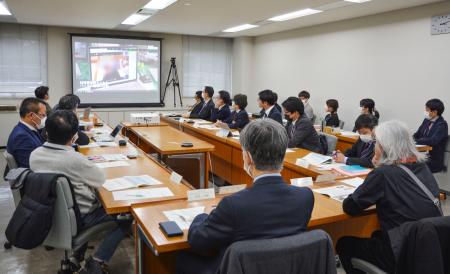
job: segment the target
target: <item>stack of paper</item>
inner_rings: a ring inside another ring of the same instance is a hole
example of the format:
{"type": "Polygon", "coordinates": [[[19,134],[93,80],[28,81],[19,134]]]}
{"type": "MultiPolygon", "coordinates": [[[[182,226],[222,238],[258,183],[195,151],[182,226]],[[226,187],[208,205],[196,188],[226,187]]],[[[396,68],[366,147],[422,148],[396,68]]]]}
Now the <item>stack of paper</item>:
{"type": "Polygon", "coordinates": [[[163,212],[169,221],[175,221],[180,228],[180,229],[185,230],[189,229],[190,226],[192,222],[196,216],[202,213],[204,213],[205,207],[203,206],[199,206],[201,207],[197,207],[181,209],[176,210],[166,211],[163,212]]]}
{"type": "Polygon", "coordinates": [[[343,136],[352,137],[359,136],[359,133],[350,131],[342,131],[339,133],[343,136]]]}
{"type": "Polygon", "coordinates": [[[100,168],[109,168],[116,167],[127,166],[131,165],[127,162],[125,161],[114,161],[112,162],[106,162],[96,163],[95,165],[100,168]]]}
{"type": "Polygon", "coordinates": [[[114,191],[127,189],[140,187],[143,186],[147,186],[158,185],[162,184],[161,182],[148,175],[141,175],[139,176],[124,176],[124,177],[107,180],[106,181],[103,185],[103,187],[109,191],[114,191]]]}
{"type": "Polygon", "coordinates": [[[210,124],[200,124],[199,123],[198,128],[202,128],[212,130],[220,130],[221,128],[214,126],[216,125],[210,124]]]}
{"type": "Polygon", "coordinates": [[[122,154],[103,154],[101,155],[97,155],[87,156],[88,160],[98,163],[101,162],[120,161],[124,161],[128,160],[127,156],[122,154]]]}
{"type": "Polygon", "coordinates": [[[324,164],[328,163],[332,163],[332,157],[316,153],[312,152],[310,153],[304,157],[302,159],[309,163],[309,164],[318,166],[324,164]]]}
{"type": "Polygon", "coordinates": [[[353,165],[351,166],[344,166],[333,168],[339,173],[348,176],[361,176],[366,175],[371,172],[371,169],[365,168],[357,165],[353,165]]]}
{"type": "Polygon", "coordinates": [[[116,147],[119,145],[115,142],[97,142],[97,144],[101,147],[116,147]]]}
{"type": "Polygon", "coordinates": [[[118,191],[112,192],[114,200],[118,201],[121,200],[131,200],[146,199],[150,199],[166,197],[174,196],[174,195],[170,190],[170,189],[166,187],[162,187],[160,188],[151,188],[135,189],[118,191]]]}
{"type": "Polygon", "coordinates": [[[345,164],[337,163],[331,163],[333,164],[329,164],[319,165],[319,170],[325,170],[323,171],[333,170],[333,169],[341,167],[346,166],[345,164]]]}
{"type": "Polygon", "coordinates": [[[91,141],[89,144],[85,145],[80,145],[79,148],[95,148],[100,146],[95,142],[91,141]]]}
{"type": "Polygon", "coordinates": [[[341,180],[341,182],[354,187],[357,188],[364,183],[364,179],[357,177],[353,178],[344,180],[341,180]]]}
{"type": "Polygon", "coordinates": [[[341,202],[351,194],[355,191],[355,188],[347,186],[341,185],[337,185],[339,186],[328,187],[316,189],[313,189],[314,192],[322,194],[328,196],[333,199],[341,202]]]}

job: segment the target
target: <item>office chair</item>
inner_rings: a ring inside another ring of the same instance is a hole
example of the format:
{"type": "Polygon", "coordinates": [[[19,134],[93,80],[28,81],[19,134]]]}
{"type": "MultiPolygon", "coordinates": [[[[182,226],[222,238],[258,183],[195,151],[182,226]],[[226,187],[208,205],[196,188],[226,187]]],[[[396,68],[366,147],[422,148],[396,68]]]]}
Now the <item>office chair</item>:
{"type": "MultiPolygon", "coordinates": [[[[7,165],[6,169],[9,170],[14,169],[18,167],[18,165],[13,156],[14,155],[12,155],[6,151],[5,152],[4,150],[3,155],[7,163],[7,165]]],[[[17,207],[17,206],[21,199],[20,190],[16,189],[11,189],[12,194],[15,207],[17,207]]],[[[4,246],[5,249],[11,249],[12,247],[12,245],[7,241],[5,241],[4,246]]]]}
{"type": "Polygon", "coordinates": [[[352,258],[351,261],[353,267],[366,273],[367,274],[388,274],[376,266],[366,261],[356,258],[352,258]]]}
{"type": "Polygon", "coordinates": [[[57,197],[55,202],[53,220],[51,229],[43,244],[55,248],[64,250],[64,258],[61,262],[61,267],[57,274],[70,274],[78,269],[73,269],[73,264],[77,265],[80,262],[74,261],[74,258],[69,258],[69,252],[74,252],[81,248],[85,244],[97,237],[101,233],[109,231],[113,229],[117,226],[114,221],[106,222],[81,231],[78,230],[78,222],[76,214],[77,205],[73,195],[70,183],[66,177],[59,178],[55,187],[57,197]]]}
{"type": "Polygon", "coordinates": [[[449,135],[444,153],[444,170],[438,173],[433,174],[435,178],[438,183],[441,193],[442,192],[446,194],[450,194],[450,174],[449,170],[450,160],[450,137],[449,135]]]}

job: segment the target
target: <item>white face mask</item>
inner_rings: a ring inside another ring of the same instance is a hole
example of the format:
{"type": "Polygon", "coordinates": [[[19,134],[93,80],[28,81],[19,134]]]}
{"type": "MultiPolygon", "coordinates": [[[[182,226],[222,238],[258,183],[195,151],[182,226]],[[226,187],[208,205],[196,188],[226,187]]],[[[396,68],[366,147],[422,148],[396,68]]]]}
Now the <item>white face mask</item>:
{"type": "Polygon", "coordinates": [[[304,105],[309,101],[307,99],[303,99],[301,100],[304,105]]]}
{"type": "Polygon", "coordinates": [[[73,137],[71,142],[73,143],[71,144],[76,144],[76,142],[78,139],[79,137],[77,132],[73,137]]]}
{"type": "MultiPolygon", "coordinates": [[[[243,155],[244,169],[248,175],[252,178],[253,178],[252,173],[251,165],[247,165],[245,159],[244,161],[244,157],[243,155]]],[[[243,153],[245,153],[244,151],[243,153]]]]}
{"type": "Polygon", "coordinates": [[[361,113],[363,113],[363,107],[359,107],[360,114],[361,113]]]}
{"type": "Polygon", "coordinates": [[[327,105],[325,105],[324,108],[325,113],[330,113],[329,109],[327,105]]]}
{"type": "MultiPolygon", "coordinates": [[[[45,128],[45,122],[47,117],[41,118],[36,114],[34,113],[32,114],[39,118],[40,119],[40,123],[38,124],[36,124],[37,129],[41,129],[45,128]]],[[[33,122],[34,124],[34,121],[33,122]]]]}
{"type": "Polygon", "coordinates": [[[424,111],[424,117],[429,120],[431,119],[430,114],[428,111],[424,111]]]}
{"type": "Polygon", "coordinates": [[[367,143],[373,140],[373,139],[372,135],[368,134],[364,135],[360,135],[360,138],[362,142],[367,143]]]}

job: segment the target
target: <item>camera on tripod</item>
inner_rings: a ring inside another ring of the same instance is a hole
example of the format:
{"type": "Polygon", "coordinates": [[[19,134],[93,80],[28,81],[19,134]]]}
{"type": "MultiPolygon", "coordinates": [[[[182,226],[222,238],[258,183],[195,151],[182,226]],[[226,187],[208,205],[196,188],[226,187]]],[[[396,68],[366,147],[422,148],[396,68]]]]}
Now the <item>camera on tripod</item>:
{"type": "Polygon", "coordinates": [[[164,91],[162,98],[163,103],[167,92],[167,89],[171,86],[173,87],[174,101],[174,107],[176,107],[176,90],[178,90],[178,94],[181,107],[182,106],[183,106],[179,80],[177,70],[176,63],[176,59],[177,58],[173,57],[170,60],[171,64],[169,72],[164,91]]]}

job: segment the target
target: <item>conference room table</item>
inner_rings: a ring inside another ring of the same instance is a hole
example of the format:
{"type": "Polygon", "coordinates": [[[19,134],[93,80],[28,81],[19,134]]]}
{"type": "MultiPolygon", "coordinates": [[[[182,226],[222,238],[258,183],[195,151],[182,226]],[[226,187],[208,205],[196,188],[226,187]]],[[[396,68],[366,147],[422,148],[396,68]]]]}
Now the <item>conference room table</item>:
{"type": "MultiPolygon", "coordinates": [[[[345,133],[337,132],[330,132],[329,134],[336,136],[338,140],[336,146],[336,150],[343,152],[350,148],[358,141],[359,137],[358,135],[346,135],[345,133]]],[[[420,152],[428,152],[432,150],[432,146],[420,145],[416,145],[416,149],[420,152]]]]}
{"type": "Polygon", "coordinates": [[[173,128],[163,122],[161,126],[154,125],[146,126],[139,125],[135,126],[123,122],[124,128],[122,131],[128,139],[145,152],[149,154],[153,153],[157,153],[159,160],[165,163],[178,173],[180,174],[196,188],[207,188],[209,180],[209,172],[208,153],[214,151],[214,146],[202,140],[173,128]],[[189,143],[193,146],[182,146],[186,143],[189,143]]]}
{"type": "MultiPolygon", "coordinates": [[[[209,125],[210,128],[199,127],[193,123],[189,123],[185,121],[181,122],[175,118],[162,116],[161,120],[170,126],[214,145],[214,151],[211,152],[211,172],[231,184],[252,184],[252,179],[248,175],[243,168],[242,149],[238,137],[225,137],[217,136],[218,129],[211,129],[213,123],[198,119],[189,119],[204,125],[209,125]]],[[[283,166],[282,175],[285,180],[289,182],[293,178],[311,177],[315,180],[320,176],[330,176],[339,179],[347,177],[330,170],[322,170],[317,167],[311,165],[306,168],[296,164],[297,159],[305,156],[311,152],[307,150],[298,148],[288,150],[286,154],[283,166]]],[[[235,129],[233,132],[237,132],[235,129]]]]}
{"type": "MultiPolygon", "coordinates": [[[[136,159],[131,159],[127,160],[128,166],[123,166],[107,168],[103,169],[106,179],[112,179],[127,176],[149,175],[163,184],[153,186],[143,187],[140,189],[149,188],[155,188],[168,187],[174,196],[144,199],[114,200],[113,193],[100,186],[98,190],[98,194],[101,202],[107,214],[129,213],[132,205],[136,204],[143,205],[178,200],[183,200],[187,198],[187,191],[194,189],[187,181],[183,180],[178,184],[171,181],[171,172],[154,159],[148,156],[131,142],[127,142],[127,146],[102,147],[80,146],[78,150],[82,154],[86,156],[97,156],[105,154],[121,154],[126,155],[130,153],[139,155],[136,159]]],[[[101,129],[107,131],[113,131],[109,126],[105,125],[101,127],[95,127],[96,130],[101,129]]],[[[115,142],[117,145],[118,140],[124,140],[123,136],[118,136],[115,142]]],[[[87,132],[91,137],[94,133],[87,132]]]]}
{"type": "MultiPolygon", "coordinates": [[[[136,222],[135,231],[136,235],[135,239],[136,249],[136,273],[140,274],[144,273],[148,274],[155,273],[162,274],[171,273],[175,273],[175,263],[178,252],[189,249],[189,245],[187,241],[187,230],[184,230],[183,236],[171,237],[166,237],[159,227],[159,222],[168,221],[164,211],[203,206],[205,207],[205,213],[211,212],[218,204],[223,196],[216,196],[216,198],[207,200],[195,201],[190,202],[186,200],[172,202],[164,204],[143,206],[137,205],[132,205],[132,213],[136,222]]],[[[340,237],[349,235],[361,237],[370,237],[371,233],[379,228],[375,207],[370,208],[363,214],[359,216],[350,216],[344,213],[342,209],[342,203],[321,194],[314,193],[315,203],[310,221],[308,225],[308,230],[317,229],[321,229],[327,232],[331,237],[334,245],[340,237]]],[[[338,181],[336,182],[315,184],[310,188],[319,188],[344,184],[338,181]]]]}

